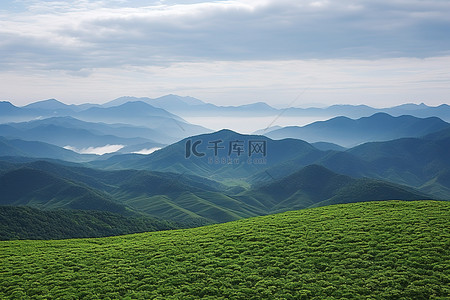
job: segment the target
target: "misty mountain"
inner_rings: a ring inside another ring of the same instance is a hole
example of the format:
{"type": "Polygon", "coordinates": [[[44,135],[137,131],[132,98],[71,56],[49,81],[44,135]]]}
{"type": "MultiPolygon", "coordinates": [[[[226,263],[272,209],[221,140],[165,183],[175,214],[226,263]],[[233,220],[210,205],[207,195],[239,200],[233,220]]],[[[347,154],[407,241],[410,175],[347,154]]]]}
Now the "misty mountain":
{"type": "MultiPolygon", "coordinates": [[[[368,117],[374,114],[382,112],[395,116],[410,115],[421,118],[434,117],[438,117],[446,122],[450,122],[450,106],[445,104],[436,107],[428,106],[424,104],[406,104],[392,107],[382,108],[375,108],[365,105],[334,105],[322,108],[304,108],[290,107],[283,109],[276,109],[262,102],[238,106],[220,106],[211,104],[192,97],[185,97],[174,95],[167,95],[155,99],[144,97],[140,98],[134,97],[120,97],[103,105],[107,107],[120,105],[130,101],[142,101],[153,106],[162,108],[170,112],[183,117],[201,117],[220,116],[237,117],[260,116],[277,116],[281,115],[289,117],[304,117],[331,118],[341,116],[345,116],[349,118],[356,119],[364,117],[368,117]]],[[[264,132],[255,132],[255,134],[264,134],[264,132]]]]}
{"type": "MultiPolygon", "coordinates": [[[[191,135],[209,132],[211,131],[203,127],[191,124],[179,117],[161,108],[154,107],[141,101],[127,102],[119,106],[107,107],[102,107],[98,105],[85,104],[79,105],[67,105],[54,99],[50,99],[33,103],[23,107],[17,107],[8,102],[1,102],[0,107],[0,124],[40,120],[57,117],[71,117],[92,123],[96,123],[100,122],[118,125],[122,123],[121,127],[139,127],[142,132],[144,127],[154,131],[154,136],[147,138],[164,144],[174,142],[191,135]]],[[[116,135],[113,132],[108,134],[116,135]]],[[[150,133],[146,132],[147,137],[150,133]]]]}
{"type": "MultiPolygon", "coordinates": [[[[39,141],[63,147],[70,146],[71,149],[83,149],[99,147],[103,147],[107,145],[122,145],[124,148],[123,152],[135,145],[143,145],[143,147],[136,150],[137,151],[144,149],[144,145],[151,148],[156,147],[160,148],[165,145],[146,138],[138,137],[140,133],[149,136],[153,136],[153,130],[144,128],[138,128],[130,126],[118,126],[116,127],[105,124],[85,122],[69,117],[56,117],[47,119],[18,123],[0,124],[0,135],[9,138],[14,138],[31,141],[39,141]],[[104,132],[115,133],[125,136],[129,133],[128,137],[121,137],[109,134],[104,132]]],[[[162,135],[155,134],[156,138],[162,135]]]]}
{"type": "Polygon", "coordinates": [[[423,104],[414,104],[410,103],[397,106],[384,108],[375,108],[365,105],[334,105],[323,108],[298,108],[294,107],[283,110],[283,115],[293,117],[310,116],[330,118],[341,116],[343,116],[354,119],[370,116],[377,113],[386,113],[393,116],[411,115],[420,118],[437,117],[447,122],[450,122],[450,106],[446,104],[434,107],[423,104]]]}
{"type": "MultiPolygon", "coordinates": [[[[98,117],[108,119],[108,118],[117,119],[125,119],[127,124],[132,118],[144,118],[153,117],[170,118],[181,122],[185,121],[179,117],[160,108],[155,107],[149,104],[145,103],[141,101],[134,101],[132,102],[127,102],[123,104],[118,106],[106,107],[93,107],[86,110],[81,113],[80,112],[80,116],[89,117],[98,117]]],[[[95,120],[98,121],[103,121],[101,120],[95,120]]]]}
{"type": "Polygon", "coordinates": [[[52,111],[55,113],[68,113],[73,112],[72,108],[76,108],[76,105],[67,105],[55,99],[47,99],[49,100],[44,100],[32,103],[25,106],[23,107],[26,109],[30,109],[36,111],[41,111],[45,112],[48,111],[52,111]]]}
{"type": "Polygon", "coordinates": [[[270,166],[302,156],[305,165],[316,160],[326,154],[305,142],[300,140],[290,139],[275,141],[264,136],[244,135],[228,130],[222,130],[217,132],[190,137],[155,152],[146,156],[115,156],[103,161],[95,161],[90,164],[95,167],[110,168],[128,168],[153,170],[186,174],[191,174],[218,179],[243,179],[270,166]]]}
{"type": "Polygon", "coordinates": [[[7,101],[0,101],[0,123],[14,122],[19,121],[26,121],[37,117],[37,114],[31,110],[26,109],[14,106],[14,105],[7,101]]]}
{"type": "Polygon", "coordinates": [[[378,113],[369,117],[365,117],[355,120],[345,117],[338,117],[325,121],[320,121],[301,127],[295,126],[291,126],[271,131],[264,135],[274,139],[293,138],[301,139],[310,142],[329,142],[348,147],[371,141],[384,141],[396,139],[404,137],[418,137],[447,128],[450,128],[450,124],[445,122],[438,118],[432,117],[423,119],[410,116],[393,117],[384,113],[378,113]]]}
{"type": "Polygon", "coordinates": [[[55,99],[47,99],[49,100],[38,101],[22,107],[13,106],[10,102],[4,101],[0,102],[0,123],[17,122],[21,122],[60,116],[72,116],[77,112],[99,105],[93,104],[67,105],[55,99]]]}
{"type": "Polygon", "coordinates": [[[92,107],[97,107],[101,106],[97,104],[86,103],[77,105],[73,104],[69,105],[63,103],[55,99],[47,99],[49,100],[44,100],[31,103],[23,107],[23,108],[32,110],[36,112],[36,111],[40,112],[49,117],[52,113],[58,115],[65,115],[65,114],[69,115],[73,112],[76,112],[88,109],[92,107]]]}
{"type": "Polygon", "coordinates": [[[265,103],[261,102],[236,106],[219,106],[201,101],[201,100],[191,97],[184,97],[176,95],[168,95],[153,99],[145,97],[140,98],[132,97],[121,97],[111,101],[103,105],[105,107],[115,106],[134,101],[142,101],[152,106],[164,109],[174,114],[186,117],[192,117],[231,116],[238,116],[242,117],[255,116],[268,116],[277,114],[279,111],[265,103]]]}
{"type": "Polygon", "coordinates": [[[200,126],[190,124],[181,118],[163,109],[155,107],[141,101],[129,102],[118,106],[108,107],[94,107],[80,112],[76,114],[77,118],[89,122],[122,123],[137,126],[142,126],[163,132],[165,134],[172,137],[178,138],[201,133],[210,132],[210,130],[200,126]]]}
{"type": "Polygon", "coordinates": [[[208,104],[196,98],[190,97],[184,97],[176,95],[170,94],[161,97],[152,99],[147,97],[136,97],[124,96],[108,102],[102,105],[104,107],[109,107],[118,106],[130,102],[141,101],[153,106],[167,110],[167,111],[178,110],[178,111],[191,108],[193,106],[207,105],[208,104]]]}
{"type": "Polygon", "coordinates": [[[159,131],[145,127],[134,126],[125,124],[109,124],[98,122],[85,122],[72,117],[53,117],[49,118],[19,123],[8,123],[7,125],[23,130],[28,130],[38,126],[47,125],[51,125],[73,129],[82,129],[90,131],[93,134],[97,136],[113,136],[117,138],[124,138],[128,139],[137,138],[144,139],[150,142],[166,144],[175,139],[174,137],[170,137],[159,131]]]}
{"type": "Polygon", "coordinates": [[[91,160],[96,159],[95,155],[80,154],[70,150],[46,143],[42,142],[32,141],[27,141],[16,139],[8,139],[0,136],[0,156],[16,156],[36,158],[45,158],[56,159],[73,162],[83,162],[91,160]]]}
{"type": "Polygon", "coordinates": [[[184,117],[197,117],[226,116],[230,117],[237,116],[241,117],[256,116],[273,116],[302,117],[331,118],[340,116],[344,116],[355,119],[370,116],[377,113],[382,112],[395,116],[408,115],[422,118],[433,117],[438,117],[445,121],[450,122],[450,105],[444,104],[436,107],[428,106],[424,104],[407,104],[385,108],[375,108],[364,105],[335,105],[323,108],[305,108],[289,107],[282,109],[276,109],[262,102],[238,106],[219,106],[202,101],[192,97],[184,97],[176,95],[166,95],[155,99],[144,97],[121,97],[111,101],[102,105],[92,104],[67,105],[57,100],[53,99],[35,102],[24,107],[17,107],[6,101],[0,102],[0,123],[26,121],[38,118],[46,118],[60,116],[72,116],[77,117],[71,112],[80,112],[95,107],[110,108],[116,106],[120,106],[129,102],[144,102],[154,107],[165,109],[169,112],[184,117]]]}
{"type": "MultiPolygon", "coordinates": [[[[85,129],[68,128],[50,124],[46,125],[40,125],[30,129],[22,131],[13,136],[3,134],[0,126],[0,135],[27,140],[40,141],[55,145],[62,147],[69,146],[80,149],[91,147],[99,147],[107,145],[132,145],[150,142],[149,140],[141,138],[122,138],[110,135],[97,135],[85,129]]],[[[153,142],[155,146],[162,146],[159,143],[153,142]]]]}

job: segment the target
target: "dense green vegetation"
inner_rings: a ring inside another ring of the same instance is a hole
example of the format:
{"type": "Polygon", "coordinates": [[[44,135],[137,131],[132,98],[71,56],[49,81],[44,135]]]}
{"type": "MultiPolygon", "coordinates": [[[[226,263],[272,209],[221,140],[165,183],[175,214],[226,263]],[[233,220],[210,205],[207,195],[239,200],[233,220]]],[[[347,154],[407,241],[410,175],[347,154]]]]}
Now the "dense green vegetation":
{"type": "Polygon", "coordinates": [[[126,215],[131,213],[127,207],[122,204],[118,203],[109,195],[97,189],[91,188],[81,183],[70,181],[64,178],[55,176],[47,172],[36,169],[23,167],[10,171],[0,176],[0,205],[28,205],[44,209],[77,209],[107,211],[126,215]]]}
{"type": "Polygon", "coordinates": [[[44,211],[29,207],[22,207],[0,206],[0,240],[27,239],[51,239],[101,237],[151,231],[165,230],[204,224],[183,224],[165,221],[145,216],[137,217],[126,217],[121,215],[108,212],[94,211],[68,210],[44,211]]]}
{"type": "Polygon", "coordinates": [[[192,229],[139,234],[107,238],[52,241],[16,241],[0,242],[0,299],[42,299],[53,298],[76,299],[80,298],[95,299],[196,299],[200,298],[219,299],[336,299],[340,298],[401,299],[447,299],[450,295],[450,274],[448,266],[450,259],[450,203],[430,201],[389,201],[337,205],[266,216],[192,229]]]}
{"type": "Polygon", "coordinates": [[[144,215],[182,222],[194,222],[198,224],[225,222],[284,211],[331,204],[393,199],[404,200],[430,199],[431,197],[407,187],[370,179],[357,179],[335,173],[323,167],[316,165],[307,166],[284,178],[259,187],[250,188],[226,186],[204,178],[185,174],[167,173],[138,170],[127,170],[107,171],[75,166],[69,166],[43,161],[38,161],[21,164],[13,163],[0,164],[0,205],[26,205],[41,209],[76,209],[106,211],[126,215],[144,215]]]}
{"type": "Polygon", "coordinates": [[[256,206],[260,205],[267,211],[272,213],[290,210],[337,204],[394,199],[401,200],[417,200],[430,199],[429,196],[407,187],[367,178],[357,179],[347,176],[338,174],[318,165],[310,165],[284,178],[242,193],[237,196],[240,200],[247,203],[251,203],[256,206]]]}

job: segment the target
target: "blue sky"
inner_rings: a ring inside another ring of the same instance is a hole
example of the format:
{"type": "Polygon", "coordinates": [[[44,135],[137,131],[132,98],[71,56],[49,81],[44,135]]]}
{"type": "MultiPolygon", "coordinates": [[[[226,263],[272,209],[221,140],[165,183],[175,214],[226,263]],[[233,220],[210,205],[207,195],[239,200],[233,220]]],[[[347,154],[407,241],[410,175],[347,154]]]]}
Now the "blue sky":
{"type": "Polygon", "coordinates": [[[95,1],[91,0],[63,1],[8,0],[0,2],[0,98],[21,105],[41,99],[56,98],[66,103],[103,102],[125,95],[156,97],[170,93],[196,97],[215,104],[232,105],[261,101],[280,107],[286,106],[298,97],[295,106],[326,105],[341,103],[389,106],[407,102],[424,102],[430,105],[449,103],[450,77],[450,0],[329,0],[245,0],[223,1],[95,1]]]}

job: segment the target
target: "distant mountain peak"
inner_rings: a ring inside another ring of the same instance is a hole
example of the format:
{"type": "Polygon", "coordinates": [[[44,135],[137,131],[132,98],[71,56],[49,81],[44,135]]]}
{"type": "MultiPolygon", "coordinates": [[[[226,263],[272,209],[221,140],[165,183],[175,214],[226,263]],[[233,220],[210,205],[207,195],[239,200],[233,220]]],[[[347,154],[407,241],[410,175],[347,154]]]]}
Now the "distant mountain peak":
{"type": "Polygon", "coordinates": [[[196,98],[188,96],[181,96],[173,94],[170,94],[154,99],[151,101],[160,104],[167,104],[171,103],[175,104],[181,102],[188,105],[202,105],[206,104],[206,103],[196,98]]]}
{"type": "Polygon", "coordinates": [[[61,109],[66,108],[69,106],[53,98],[51,99],[49,99],[36,102],[23,106],[26,108],[46,109],[61,109]]]}
{"type": "Polygon", "coordinates": [[[136,101],[131,101],[121,104],[120,107],[148,107],[154,107],[149,104],[145,102],[138,100],[136,101]]]}
{"type": "Polygon", "coordinates": [[[264,102],[254,102],[256,103],[245,104],[240,106],[241,108],[245,108],[262,109],[269,109],[274,110],[276,109],[264,102]]]}
{"type": "Polygon", "coordinates": [[[393,108],[408,110],[419,110],[429,108],[429,106],[422,102],[420,104],[410,103],[408,103],[396,106],[393,108]]]}
{"type": "Polygon", "coordinates": [[[18,108],[11,103],[12,102],[6,101],[0,101],[0,107],[16,108],[18,108]]]}
{"type": "Polygon", "coordinates": [[[134,102],[138,101],[145,102],[152,99],[144,97],[142,97],[141,98],[130,96],[123,96],[103,104],[102,106],[105,107],[110,107],[119,106],[127,103],[128,102],[134,102]]]}

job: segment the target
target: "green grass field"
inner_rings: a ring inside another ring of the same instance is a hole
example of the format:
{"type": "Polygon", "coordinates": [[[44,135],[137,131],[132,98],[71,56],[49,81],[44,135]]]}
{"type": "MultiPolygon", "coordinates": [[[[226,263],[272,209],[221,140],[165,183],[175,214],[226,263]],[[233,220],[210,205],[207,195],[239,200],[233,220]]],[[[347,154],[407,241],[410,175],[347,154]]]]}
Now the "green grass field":
{"type": "Polygon", "coordinates": [[[6,299],[100,299],[340,299],[345,298],[366,299],[448,299],[450,295],[450,202],[422,201],[386,201],[336,205],[241,220],[228,223],[191,229],[146,233],[106,238],[41,241],[0,241],[0,299],[6,299]]]}

